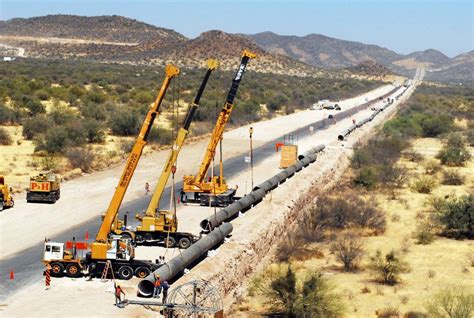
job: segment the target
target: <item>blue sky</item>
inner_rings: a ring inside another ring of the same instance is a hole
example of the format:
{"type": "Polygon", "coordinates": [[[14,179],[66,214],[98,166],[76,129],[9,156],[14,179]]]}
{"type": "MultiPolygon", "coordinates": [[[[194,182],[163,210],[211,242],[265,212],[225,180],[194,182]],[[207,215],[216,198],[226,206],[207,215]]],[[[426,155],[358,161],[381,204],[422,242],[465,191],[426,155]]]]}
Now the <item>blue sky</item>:
{"type": "Polygon", "coordinates": [[[16,17],[29,17],[49,14],[106,15],[122,15],[162,27],[173,29],[191,38],[198,36],[201,32],[214,29],[235,33],[255,33],[265,31],[272,31],[279,34],[302,36],[311,33],[318,33],[342,39],[380,45],[404,54],[429,48],[437,49],[451,57],[473,49],[473,3],[469,0],[339,0],[286,0],[242,0],[238,1],[232,0],[128,0],[0,0],[0,18],[4,20],[16,17]]]}

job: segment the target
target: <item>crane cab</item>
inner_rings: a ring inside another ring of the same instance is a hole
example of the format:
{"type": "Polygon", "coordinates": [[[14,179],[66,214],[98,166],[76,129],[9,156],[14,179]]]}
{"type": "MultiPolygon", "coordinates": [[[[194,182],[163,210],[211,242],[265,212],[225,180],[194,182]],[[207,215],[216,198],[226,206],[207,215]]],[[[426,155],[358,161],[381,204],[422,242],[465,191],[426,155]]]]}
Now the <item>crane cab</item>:
{"type": "Polygon", "coordinates": [[[45,241],[43,261],[47,261],[62,260],[64,257],[64,243],[46,242],[45,241]]]}

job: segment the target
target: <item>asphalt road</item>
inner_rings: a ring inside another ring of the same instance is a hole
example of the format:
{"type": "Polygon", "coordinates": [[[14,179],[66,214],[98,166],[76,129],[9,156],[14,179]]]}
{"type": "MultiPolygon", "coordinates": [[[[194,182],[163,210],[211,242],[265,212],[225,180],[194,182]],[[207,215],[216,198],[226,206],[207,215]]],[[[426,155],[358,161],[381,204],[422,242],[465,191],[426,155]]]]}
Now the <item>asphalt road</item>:
{"type": "MultiPolygon", "coordinates": [[[[5,301],[9,295],[17,292],[41,279],[44,266],[42,262],[43,242],[38,242],[37,244],[10,257],[0,261],[0,303],[5,301]],[[9,279],[10,271],[14,271],[14,280],[9,279]]],[[[101,223],[101,218],[95,217],[87,221],[50,238],[53,241],[60,242],[71,241],[74,236],[77,241],[83,241],[87,230],[89,234],[89,241],[92,243],[95,233],[97,233],[101,223]]],[[[129,225],[133,226],[135,221],[134,216],[136,212],[145,210],[149,202],[150,196],[145,196],[122,205],[120,212],[121,219],[126,211],[130,211],[129,220],[129,225]]],[[[230,178],[238,174],[243,170],[247,169],[247,163],[244,162],[245,153],[224,161],[224,169],[226,178],[230,178]]],[[[256,164],[275,153],[275,143],[281,141],[284,136],[280,136],[253,150],[254,162],[256,164]]],[[[323,119],[289,133],[303,138],[310,134],[309,127],[312,126],[316,130],[320,130],[324,129],[333,123],[333,120],[323,119]]],[[[335,118],[339,120],[346,118],[366,108],[376,100],[372,100],[365,103],[345,111],[335,112],[335,118]]],[[[161,207],[169,207],[169,202],[171,187],[167,187],[161,201],[161,207]]],[[[394,93],[399,88],[395,88],[383,96],[384,98],[394,93]]],[[[174,189],[180,189],[182,186],[182,182],[177,182],[174,189]]]]}

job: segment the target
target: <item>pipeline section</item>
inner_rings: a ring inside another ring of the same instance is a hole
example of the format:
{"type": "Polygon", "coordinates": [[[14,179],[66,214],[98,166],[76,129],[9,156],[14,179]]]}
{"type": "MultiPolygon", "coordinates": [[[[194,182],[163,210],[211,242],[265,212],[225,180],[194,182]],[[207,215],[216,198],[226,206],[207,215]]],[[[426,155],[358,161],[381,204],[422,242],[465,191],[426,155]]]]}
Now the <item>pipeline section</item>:
{"type": "Polygon", "coordinates": [[[394,101],[399,99],[406,91],[409,87],[406,87],[399,93],[393,98],[387,98],[387,102],[385,102],[382,106],[378,108],[373,108],[374,112],[368,117],[359,121],[355,124],[346,129],[338,135],[338,140],[341,141],[345,140],[345,138],[357,128],[359,128],[371,121],[380,113],[382,112],[395,102],[394,101]]]}
{"type": "Polygon", "coordinates": [[[299,161],[253,188],[253,190],[245,196],[219,211],[213,215],[201,221],[200,225],[203,230],[211,230],[218,226],[223,222],[227,221],[237,216],[239,212],[246,211],[262,200],[265,195],[270,191],[274,189],[291,177],[297,172],[315,161],[317,157],[317,153],[321,152],[326,147],[323,145],[319,145],[298,156],[299,161]]]}
{"type": "Polygon", "coordinates": [[[169,281],[178,274],[184,271],[185,268],[192,264],[211,249],[223,241],[225,237],[229,235],[233,230],[233,226],[229,223],[223,223],[208,234],[186,249],[181,251],[179,255],[170,260],[165,264],[139,282],[138,287],[139,293],[144,296],[152,296],[154,289],[155,275],[159,275],[161,281],[169,281]]]}

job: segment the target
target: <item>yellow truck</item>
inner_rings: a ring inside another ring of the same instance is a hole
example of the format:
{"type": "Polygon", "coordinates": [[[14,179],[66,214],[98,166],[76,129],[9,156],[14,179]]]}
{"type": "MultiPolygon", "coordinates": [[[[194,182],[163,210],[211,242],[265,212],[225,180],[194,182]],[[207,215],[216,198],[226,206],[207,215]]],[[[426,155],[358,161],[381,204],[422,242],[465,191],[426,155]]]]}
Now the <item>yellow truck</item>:
{"type": "Polygon", "coordinates": [[[42,173],[36,176],[30,177],[30,185],[26,195],[27,202],[46,202],[55,203],[60,197],[60,180],[54,173],[50,172],[42,173]]]}
{"type": "Polygon", "coordinates": [[[14,205],[14,200],[12,196],[12,188],[8,186],[5,182],[4,176],[0,176],[0,211],[3,211],[4,208],[13,207],[14,205]]]}

